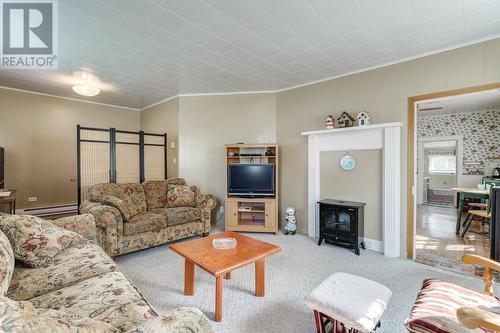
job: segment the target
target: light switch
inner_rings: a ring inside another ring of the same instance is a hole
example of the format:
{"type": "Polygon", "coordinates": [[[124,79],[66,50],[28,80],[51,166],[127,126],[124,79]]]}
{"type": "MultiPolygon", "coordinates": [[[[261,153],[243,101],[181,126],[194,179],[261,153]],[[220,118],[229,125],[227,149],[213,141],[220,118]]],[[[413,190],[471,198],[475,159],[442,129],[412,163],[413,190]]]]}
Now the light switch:
{"type": "Polygon", "coordinates": [[[173,164],[176,164],[176,157],[173,157],[173,164]]]}
{"type": "Polygon", "coordinates": [[[175,142],[171,142],[170,144],[170,148],[173,149],[175,149],[175,142]]]}

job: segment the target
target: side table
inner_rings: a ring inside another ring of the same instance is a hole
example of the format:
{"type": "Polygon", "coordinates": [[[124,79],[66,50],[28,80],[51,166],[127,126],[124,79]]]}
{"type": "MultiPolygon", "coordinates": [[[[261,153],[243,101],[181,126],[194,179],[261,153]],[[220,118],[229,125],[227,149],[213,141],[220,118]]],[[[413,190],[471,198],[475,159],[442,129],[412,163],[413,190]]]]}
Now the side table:
{"type": "Polygon", "coordinates": [[[9,196],[0,196],[0,212],[2,213],[11,214],[15,214],[16,202],[16,190],[9,190],[7,191],[11,192],[9,196]]]}

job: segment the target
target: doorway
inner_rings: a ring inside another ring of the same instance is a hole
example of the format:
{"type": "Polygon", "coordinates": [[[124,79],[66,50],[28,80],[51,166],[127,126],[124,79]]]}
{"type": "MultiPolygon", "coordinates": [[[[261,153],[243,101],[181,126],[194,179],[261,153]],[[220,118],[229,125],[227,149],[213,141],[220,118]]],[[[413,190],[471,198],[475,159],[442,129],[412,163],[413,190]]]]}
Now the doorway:
{"type": "MultiPolygon", "coordinates": [[[[450,207],[454,205],[454,200],[455,194],[452,189],[462,183],[463,145],[463,136],[426,136],[418,139],[417,147],[418,153],[417,159],[418,163],[417,173],[418,177],[417,190],[417,205],[429,205],[450,207]]],[[[425,118],[419,117],[417,121],[417,132],[419,132],[419,127],[425,126],[425,118]]]]}
{"type": "Polygon", "coordinates": [[[408,138],[409,169],[408,180],[408,258],[433,266],[472,274],[471,269],[461,264],[461,256],[466,253],[473,253],[488,257],[490,250],[488,228],[484,229],[482,224],[476,225],[462,237],[456,235],[455,230],[459,216],[463,219],[467,213],[467,202],[462,216],[457,211],[457,190],[462,187],[471,189],[476,188],[484,181],[489,155],[496,155],[497,138],[493,137],[479,138],[479,133],[496,133],[497,123],[484,126],[489,119],[500,118],[500,83],[493,84],[413,97],[408,99],[408,115],[409,119],[408,138]],[[475,231],[486,231],[481,235],[475,231]]]}

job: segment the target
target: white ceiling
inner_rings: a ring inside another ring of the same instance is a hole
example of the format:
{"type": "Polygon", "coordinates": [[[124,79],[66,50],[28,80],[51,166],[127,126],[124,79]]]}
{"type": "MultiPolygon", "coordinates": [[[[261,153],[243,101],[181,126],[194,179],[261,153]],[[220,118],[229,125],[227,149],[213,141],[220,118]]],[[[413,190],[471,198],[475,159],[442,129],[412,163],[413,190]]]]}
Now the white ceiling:
{"type": "Polygon", "coordinates": [[[71,91],[72,72],[83,69],[93,70],[103,83],[103,93],[88,100],[139,109],[178,94],[235,92],[244,91],[274,91],[342,75],[473,42],[490,38],[500,33],[500,1],[495,0],[243,0],[63,0],[59,2],[59,69],[55,71],[15,70],[0,70],[0,85],[67,97],[82,98],[71,91]]]}
{"type": "Polygon", "coordinates": [[[465,94],[427,101],[418,104],[418,109],[433,108],[439,107],[443,109],[436,110],[422,111],[417,112],[417,116],[420,118],[430,116],[479,111],[490,110],[500,110],[500,89],[496,89],[477,93],[465,94]]]}

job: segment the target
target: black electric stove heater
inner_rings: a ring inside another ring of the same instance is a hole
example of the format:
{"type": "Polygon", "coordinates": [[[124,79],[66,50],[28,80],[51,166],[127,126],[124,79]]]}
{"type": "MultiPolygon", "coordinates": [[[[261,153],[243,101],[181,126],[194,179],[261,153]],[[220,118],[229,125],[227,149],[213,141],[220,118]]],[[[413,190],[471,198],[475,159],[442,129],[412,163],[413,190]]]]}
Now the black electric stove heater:
{"type": "Polygon", "coordinates": [[[356,255],[360,255],[359,247],[365,248],[363,240],[364,232],[364,209],[365,203],[361,202],[346,201],[329,199],[325,199],[318,202],[319,206],[320,232],[318,246],[325,240],[325,242],[337,245],[353,248],[356,255]]]}

